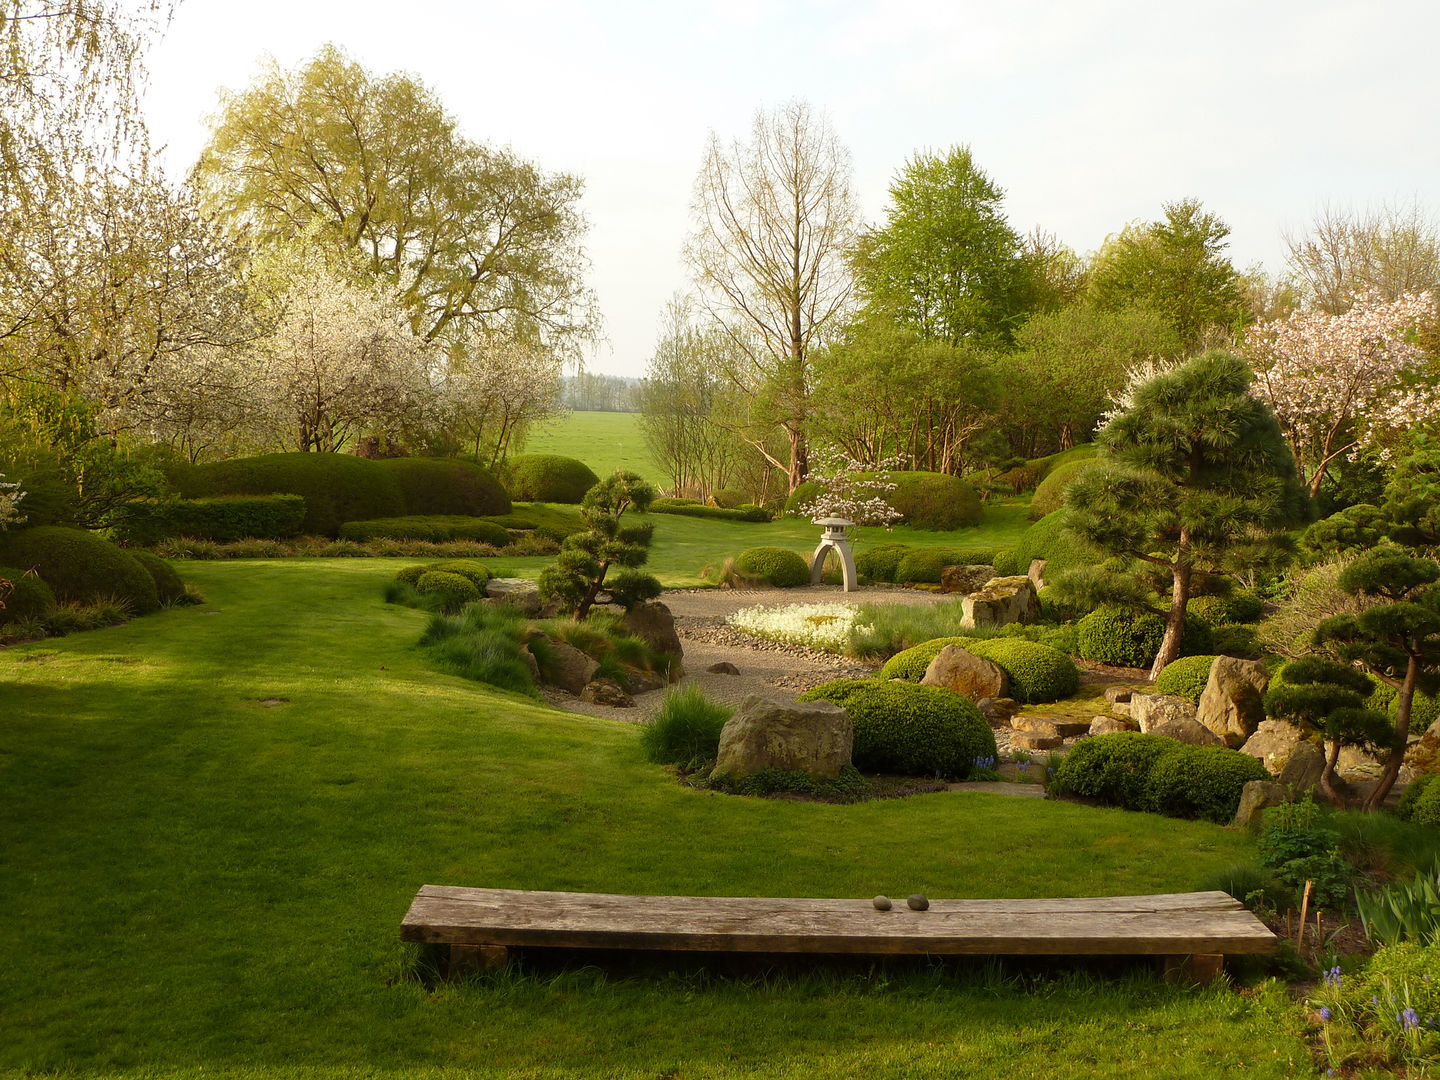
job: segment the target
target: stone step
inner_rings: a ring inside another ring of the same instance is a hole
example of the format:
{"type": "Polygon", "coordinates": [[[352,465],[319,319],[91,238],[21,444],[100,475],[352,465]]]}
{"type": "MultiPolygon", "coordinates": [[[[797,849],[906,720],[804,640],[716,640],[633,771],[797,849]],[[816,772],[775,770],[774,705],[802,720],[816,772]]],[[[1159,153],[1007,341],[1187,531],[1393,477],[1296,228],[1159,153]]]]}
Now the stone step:
{"type": "Polygon", "coordinates": [[[1049,735],[1027,731],[1015,731],[1011,737],[1011,743],[1013,748],[1032,750],[1050,750],[1062,746],[1063,740],[1059,735],[1049,735]]]}
{"type": "Polygon", "coordinates": [[[1011,727],[1017,731],[1063,739],[1088,734],[1090,726],[1090,721],[1073,721],[1050,717],[1016,715],[1010,719],[1011,727]]]}

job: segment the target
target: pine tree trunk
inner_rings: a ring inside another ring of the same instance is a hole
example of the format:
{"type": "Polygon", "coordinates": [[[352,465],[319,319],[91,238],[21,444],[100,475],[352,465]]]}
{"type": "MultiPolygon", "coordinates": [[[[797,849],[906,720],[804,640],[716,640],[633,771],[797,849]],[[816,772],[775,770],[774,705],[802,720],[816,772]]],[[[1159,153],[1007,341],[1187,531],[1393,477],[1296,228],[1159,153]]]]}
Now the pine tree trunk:
{"type": "Polygon", "coordinates": [[[1325,765],[1319,781],[1322,792],[1330,802],[1338,808],[1344,808],[1347,804],[1347,800],[1334,788],[1334,775],[1341,746],[1338,740],[1330,742],[1325,765]]]}
{"type": "Polygon", "coordinates": [[[1381,806],[1396,780],[1405,755],[1408,739],[1408,732],[1419,668],[1418,658],[1412,654],[1409,659],[1405,679],[1397,696],[1396,729],[1398,744],[1390,753],[1376,787],[1364,801],[1363,808],[1366,812],[1375,811],[1381,806]]]}
{"type": "Polygon", "coordinates": [[[1173,571],[1172,605],[1167,620],[1163,639],[1149,676],[1152,682],[1165,667],[1178,657],[1183,637],[1186,608],[1189,599],[1193,570],[1190,564],[1184,560],[1184,551],[1188,537],[1182,532],[1181,543],[1181,556],[1173,571]]]}
{"type": "Polygon", "coordinates": [[[585,595],[576,609],[575,618],[577,622],[583,621],[586,617],[603,585],[604,579],[608,571],[608,561],[600,563],[600,572],[591,583],[585,595]]]}

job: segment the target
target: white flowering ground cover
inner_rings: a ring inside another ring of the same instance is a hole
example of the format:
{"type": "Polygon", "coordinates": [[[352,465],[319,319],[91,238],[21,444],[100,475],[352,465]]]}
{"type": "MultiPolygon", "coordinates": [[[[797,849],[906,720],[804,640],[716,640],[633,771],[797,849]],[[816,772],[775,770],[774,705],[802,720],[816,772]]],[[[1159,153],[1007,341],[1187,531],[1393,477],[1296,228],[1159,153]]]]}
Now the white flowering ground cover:
{"type": "Polygon", "coordinates": [[[730,615],[727,621],[732,628],[763,639],[801,645],[836,653],[845,652],[853,630],[863,632],[873,628],[855,625],[857,610],[852,606],[832,603],[812,603],[768,608],[762,605],[742,609],[730,615]]]}

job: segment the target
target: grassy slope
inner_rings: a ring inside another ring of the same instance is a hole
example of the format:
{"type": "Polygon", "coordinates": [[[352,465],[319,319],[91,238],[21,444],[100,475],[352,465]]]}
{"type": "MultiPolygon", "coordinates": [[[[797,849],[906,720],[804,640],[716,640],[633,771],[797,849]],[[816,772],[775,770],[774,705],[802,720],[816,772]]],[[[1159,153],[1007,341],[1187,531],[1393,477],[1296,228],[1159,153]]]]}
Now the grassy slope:
{"type": "Polygon", "coordinates": [[[669,482],[662,469],[653,461],[640,427],[640,413],[574,411],[565,416],[536,426],[526,440],[521,452],[558,454],[582,460],[602,479],[619,468],[634,471],[658,487],[665,487],[669,482]]]}
{"type": "Polygon", "coordinates": [[[232,1072],[254,1075],[430,1074],[446,1067],[520,1075],[817,1075],[952,1075],[963,1066],[996,1076],[1043,1068],[1050,1075],[1207,1075],[1259,1060],[1262,1075],[1286,1075],[1304,1048],[1276,1027],[1277,1007],[1221,993],[1192,994],[1144,984],[1045,983],[1037,994],[938,974],[825,976],[752,982],[673,975],[608,981],[583,972],[554,979],[503,977],[431,992],[403,976],[411,956],[397,941],[398,921],[420,883],[691,894],[1013,896],[1185,889],[1247,851],[1244,837],[1211,826],[1112,811],[960,793],[845,807],[735,799],[682,789],[639,757],[636,728],[560,713],[428,671],[413,645],[425,617],[379,602],[388,560],[304,561],[185,565],[210,601],[110,630],[0,651],[0,1044],[0,1070],[232,1072]]]}

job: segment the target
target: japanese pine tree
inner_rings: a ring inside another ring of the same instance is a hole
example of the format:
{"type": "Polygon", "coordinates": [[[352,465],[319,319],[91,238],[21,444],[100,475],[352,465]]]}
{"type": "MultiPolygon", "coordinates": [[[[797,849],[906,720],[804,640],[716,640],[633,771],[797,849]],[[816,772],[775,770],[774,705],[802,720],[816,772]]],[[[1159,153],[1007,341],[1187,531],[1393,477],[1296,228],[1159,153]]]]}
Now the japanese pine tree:
{"type": "Polygon", "coordinates": [[[653,528],[650,523],[621,525],[621,519],[628,510],[644,513],[656,495],[653,487],[634,473],[619,471],[589,489],[579,509],[587,530],[567,537],[555,564],[543,571],[538,582],[545,599],[555,598],[580,621],[584,619],[593,605],[601,599],[628,608],[657,596],[662,588],[658,580],[635,569],[646,562],[653,528]],[[607,585],[607,574],[613,565],[622,569],[607,585]]]}
{"type": "Polygon", "coordinates": [[[1271,555],[1282,545],[1287,524],[1298,514],[1303,501],[1294,462],[1272,411],[1250,392],[1253,375],[1242,359],[1213,350],[1182,365],[1141,380],[1127,391],[1118,411],[1098,433],[1099,463],[1079,474],[1066,493],[1070,528],[1085,540],[1133,565],[1148,564],[1168,574],[1171,585],[1166,630],[1151,673],[1152,679],[1180,653],[1186,606],[1199,576],[1220,574],[1271,555]]]}

